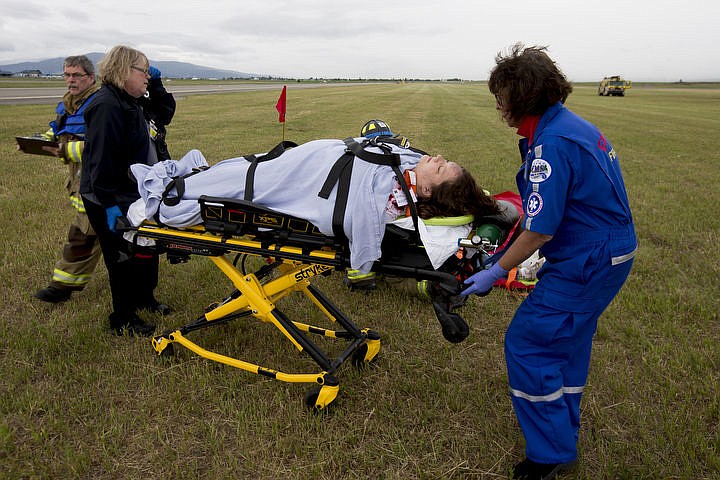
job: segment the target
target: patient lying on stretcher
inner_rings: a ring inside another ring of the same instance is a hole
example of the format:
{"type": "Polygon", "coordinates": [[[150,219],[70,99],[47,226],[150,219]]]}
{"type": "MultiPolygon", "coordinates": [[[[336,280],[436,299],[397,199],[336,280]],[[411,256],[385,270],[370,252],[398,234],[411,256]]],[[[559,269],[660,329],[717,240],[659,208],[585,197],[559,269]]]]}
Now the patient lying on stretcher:
{"type": "MultiPolygon", "coordinates": [[[[208,166],[200,151],[193,150],[180,160],[160,162],[151,167],[138,164],[131,167],[141,198],[132,208],[145,219],[174,227],[202,224],[198,198],[203,195],[247,200],[248,184],[252,190],[252,201],[279,212],[308,220],[326,235],[334,237],[333,216],[339,188],[337,184],[324,196],[320,194],[334,174],[333,169],[339,159],[349,151],[345,140],[313,140],[286,150],[275,158],[255,164],[251,182],[246,182],[252,163],[246,156],[228,159],[184,178],[181,193],[172,179],[208,166]]],[[[411,195],[416,197],[417,216],[421,219],[470,215],[476,218],[501,214],[501,209],[496,201],[482,190],[467,170],[455,163],[446,161],[441,155],[431,156],[415,149],[378,141],[363,145],[365,151],[378,154],[391,153],[399,159],[397,168],[369,162],[356,156],[350,164],[351,173],[342,230],[349,243],[351,268],[369,273],[373,263],[382,256],[381,246],[386,224],[406,215],[409,200],[401,187],[404,179],[411,195]]],[[[451,255],[457,248],[457,235],[449,247],[451,255]]],[[[359,137],[356,142],[368,141],[359,137]]]]}

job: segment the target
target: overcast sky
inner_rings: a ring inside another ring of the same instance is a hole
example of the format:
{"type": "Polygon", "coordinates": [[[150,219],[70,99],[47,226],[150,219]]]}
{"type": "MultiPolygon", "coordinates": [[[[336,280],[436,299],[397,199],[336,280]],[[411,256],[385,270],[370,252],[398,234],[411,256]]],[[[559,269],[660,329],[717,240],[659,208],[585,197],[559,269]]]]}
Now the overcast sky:
{"type": "Polygon", "coordinates": [[[572,81],[597,81],[606,75],[620,74],[633,81],[720,81],[720,0],[630,0],[623,2],[542,0],[491,1],[475,0],[230,0],[176,1],[162,0],[113,2],[96,0],[60,3],[35,0],[0,0],[0,65],[93,52],[107,52],[113,45],[124,44],[143,50],[151,60],[180,61],[216,68],[277,76],[343,78],[439,78],[486,79],[498,51],[504,51],[515,42],[549,47],[548,51],[572,81]]]}

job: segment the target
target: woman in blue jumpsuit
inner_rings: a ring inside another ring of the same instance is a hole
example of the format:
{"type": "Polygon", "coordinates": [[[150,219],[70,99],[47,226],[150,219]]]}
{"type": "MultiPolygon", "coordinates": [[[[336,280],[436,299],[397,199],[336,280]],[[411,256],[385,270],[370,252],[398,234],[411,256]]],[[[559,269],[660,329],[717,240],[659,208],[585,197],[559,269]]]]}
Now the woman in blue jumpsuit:
{"type": "Polygon", "coordinates": [[[522,163],[516,178],[524,209],[523,231],[495,264],[468,279],[465,294],[486,293],[495,281],[539,249],[547,261],[538,273],[539,282],[515,313],[505,337],[505,353],[512,403],[526,441],[526,459],[514,466],[514,479],[551,479],[577,464],[577,443],[580,424],[580,400],[588,374],[592,343],[599,317],[619,291],[629,274],[637,247],[632,217],[617,154],[608,140],[596,127],[562,106],[573,87],[541,47],[528,47],[518,44],[505,56],[499,54],[489,80],[489,89],[496,96],[497,108],[509,126],[518,128],[522,163]]]}

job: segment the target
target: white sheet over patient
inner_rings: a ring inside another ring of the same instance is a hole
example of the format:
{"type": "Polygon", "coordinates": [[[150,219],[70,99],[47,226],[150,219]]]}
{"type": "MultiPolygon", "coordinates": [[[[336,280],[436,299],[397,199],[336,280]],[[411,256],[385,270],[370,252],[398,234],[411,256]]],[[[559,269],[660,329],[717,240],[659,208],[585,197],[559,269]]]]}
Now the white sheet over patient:
{"type": "MultiPolygon", "coordinates": [[[[419,234],[428,257],[436,270],[441,267],[444,262],[458,251],[458,240],[462,238],[467,238],[471,230],[470,224],[456,226],[438,225],[426,225],[420,217],[418,223],[419,234]]],[[[411,216],[394,221],[392,223],[410,231],[414,229],[411,216]]]]}
{"type": "MultiPolygon", "coordinates": [[[[162,196],[167,186],[174,178],[187,175],[195,170],[209,167],[206,158],[199,150],[193,149],[179,160],[175,161],[165,161],[151,166],[143,164],[135,164],[130,167],[132,172],[138,183],[138,188],[144,206],[145,218],[153,220],[162,200],[162,196]]],[[[179,208],[171,224],[177,226],[195,225],[201,223],[198,204],[197,208],[190,208],[184,215],[179,208]]]]}

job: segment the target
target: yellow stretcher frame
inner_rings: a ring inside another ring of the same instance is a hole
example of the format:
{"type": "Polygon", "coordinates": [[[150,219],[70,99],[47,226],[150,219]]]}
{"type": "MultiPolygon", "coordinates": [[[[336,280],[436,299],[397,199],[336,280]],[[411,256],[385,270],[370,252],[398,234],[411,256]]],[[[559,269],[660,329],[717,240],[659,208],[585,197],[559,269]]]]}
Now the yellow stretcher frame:
{"type": "MultiPolygon", "coordinates": [[[[169,259],[198,255],[207,256],[230,280],[237,289],[223,300],[211,306],[196,321],[177,329],[167,331],[153,338],[152,345],[159,356],[171,355],[175,342],[205,358],[256,374],[291,383],[310,383],[314,386],[305,396],[305,406],[315,411],[323,410],[336,398],[340,384],[334,373],[348,359],[360,367],[376,358],[380,349],[380,334],[368,328],[360,328],[310,282],[313,278],[336,269],[343,270],[350,266],[348,245],[343,241],[325,236],[306,220],[286,215],[244,200],[202,196],[199,200],[203,225],[178,229],[147,222],[134,229],[138,236],[154,239],[160,250],[167,252],[169,259]],[[249,316],[273,325],[300,351],[305,351],[321,369],[314,373],[286,373],[209,351],[188,339],[187,334],[193,331],[249,316]],[[279,300],[298,291],[313,302],[336,329],[329,329],[292,321],[275,305],[279,300]],[[273,261],[250,274],[240,270],[227,258],[230,253],[262,257],[273,261]],[[346,341],[348,345],[333,359],[310,339],[311,334],[346,341]]],[[[462,247],[438,271],[433,267],[416,232],[410,233],[389,224],[386,229],[382,245],[382,258],[374,263],[373,271],[377,273],[428,281],[431,302],[445,339],[454,343],[463,341],[469,334],[468,324],[455,310],[463,305],[466,297],[459,295],[462,281],[482,266],[483,257],[477,247],[462,247]]],[[[473,218],[455,218],[465,224],[473,218]]]]}
{"type": "Polygon", "coordinates": [[[313,411],[323,410],[336,398],[340,384],[334,373],[348,358],[358,367],[373,360],[379,352],[381,344],[380,335],[372,330],[358,327],[311,283],[311,278],[346,266],[346,261],[339,252],[327,247],[310,250],[294,246],[274,244],[248,237],[230,237],[206,231],[202,226],[177,229],[146,223],[137,228],[138,236],[154,239],[160,247],[175,254],[199,254],[208,257],[230,280],[237,290],[222,301],[213,305],[195,322],[153,337],[152,345],[158,355],[166,356],[174,354],[173,345],[177,343],[204,358],[252,373],[290,383],[307,383],[315,385],[305,396],[305,405],[313,411]],[[286,373],[213,352],[188,339],[187,333],[248,315],[275,326],[298,350],[307,352],[321,370],[314,373],[286,373]],[[277,307],[276,302],[295,292],[300,292],[312,301],[333,324],[342,328],[334,330],[292,321],[277,307]],[[276,259],[276,277],[263,283],[256,273],[243,273],[227,257],[232,252],[276,259]],[[349,343],[338,356],[332,358],[309,339],[309,334],[345,340],[349,343]]]}

